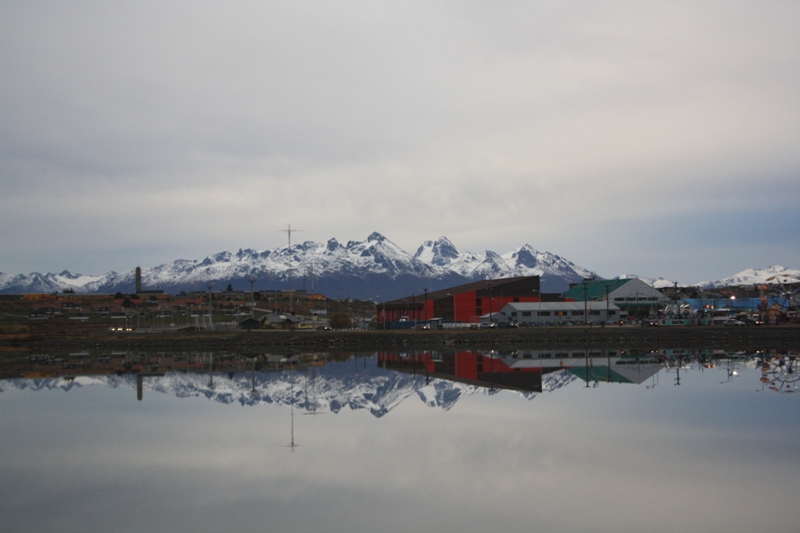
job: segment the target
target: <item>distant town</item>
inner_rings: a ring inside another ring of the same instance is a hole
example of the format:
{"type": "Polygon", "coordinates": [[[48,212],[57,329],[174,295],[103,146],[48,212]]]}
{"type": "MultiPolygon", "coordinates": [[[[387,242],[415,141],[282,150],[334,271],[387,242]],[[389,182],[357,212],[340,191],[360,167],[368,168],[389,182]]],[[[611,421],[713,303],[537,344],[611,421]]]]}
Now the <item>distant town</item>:
{"type": "Polygon", "coordinates": [[[27,325],[47,323],[50,330],[68,329],[79,324],[88,329],[127,333],[139,332],[218,331],[272,329],[291,330],[360,329],[379,330],[553,327],[621,325],[674,326],[755,326],[798,322],[798,296],[800,281],[793,279],[778,280],[774,283],[727,287],[704,290],[694,287],[654,287],[639,278],[604,280],[590,278],[571,284],[568,290],[558,293],[542,292],[539,275],[476,281],[433,291],[423,288],[417,293],[386,301],[331,298],[304,290],[234,290],[230,285],[225,289],[168,294],[160,290],[144,290],[137,275],[137,291],[127,294],[26,293],[0,295],[0,326],[9,334],[24,332],[27,325]]]}

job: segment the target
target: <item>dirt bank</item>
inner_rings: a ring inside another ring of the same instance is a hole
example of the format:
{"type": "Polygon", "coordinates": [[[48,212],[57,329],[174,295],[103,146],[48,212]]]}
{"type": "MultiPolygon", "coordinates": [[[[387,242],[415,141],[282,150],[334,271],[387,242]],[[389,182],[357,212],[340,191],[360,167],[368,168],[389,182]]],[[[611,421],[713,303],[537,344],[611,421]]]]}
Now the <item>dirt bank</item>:
{"type": "Polygon", "coordinates": [[[722,348],[738,350],[777,349],[800,349],[800,326],[766,326],[761,327],[614,327],[600,328],[566,327],[487,330],[389,331],[273,331],[146,333],[87,332],[81,335],[31,335],[0,340],[0,349],[35,351],[75,350],[80,349],[184,351],[236,351],[243,352],[348,350],[355,351],[440,349],[443,345],[468,349],[499,349],[511,347],[588,346],[600,348],[722,348]]]}

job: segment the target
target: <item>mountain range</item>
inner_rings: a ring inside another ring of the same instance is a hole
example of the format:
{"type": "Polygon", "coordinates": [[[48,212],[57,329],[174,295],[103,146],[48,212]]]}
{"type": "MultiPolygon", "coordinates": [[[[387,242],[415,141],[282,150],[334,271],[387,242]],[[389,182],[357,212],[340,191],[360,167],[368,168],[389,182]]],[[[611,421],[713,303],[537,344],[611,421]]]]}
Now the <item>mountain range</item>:
{"type": "MultiPolygon", "coordinates": [[[[539,251],[527,244],[503,255],[489,250],[482,253],[460,252],[447,237],[424,242],[412,256],[381,234],[374,231],[365,241],[352,241],[342,244],[334,238],[322,244],[310,241],[268,250],[240,249],[235,253],[223,251],[199,260],[180,259],[151,268],[141,268],[143,289],[159,289],[172,293],[206,290],[210,282],[215,290],[224,290],[230,285],[233,290],[249,290],[251,276],[256,290],[305,290],[324,294],[329,297],[387,300],[422,293],[424,287],[432,291],[478,280],[537,275],[541,276],[542,292],[564,292],[571,284],[593,275],[591,271],[555,254],[539,251]]],[[[73,274],[66,270],[59,273],[0,274],[0,293],[49,293],[71,290],[77,293],[132,293],[135,289],[135,268],[124,272],[111,272],[101,275],[73,274]]],[[[800,271],[774,266],[763,270],[752,269],[716,282],[703,282],[695,285],[705,288],[734,284],[763,283],[772,275],[800,277],[800,271]]],[[[671,280],[640,278],[657,287],[674,285],[671,280]]]]}

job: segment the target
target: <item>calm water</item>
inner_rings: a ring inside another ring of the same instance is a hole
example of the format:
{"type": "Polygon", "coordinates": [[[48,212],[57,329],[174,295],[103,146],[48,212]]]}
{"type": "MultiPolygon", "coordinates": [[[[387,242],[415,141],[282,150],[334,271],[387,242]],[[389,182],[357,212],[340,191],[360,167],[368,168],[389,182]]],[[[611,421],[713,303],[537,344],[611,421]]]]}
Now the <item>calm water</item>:
{"type": "MultiPolygon", "coordinates": [[[[212,368],[208,355],[195,354],[176,361],[168,353],[149,357],[145,371],[165,374],[142,378],[138,393],[135,374],[108,374],[109,365],[124,369],[123,359],[99,363],[83,356],[25,370],[33,378],[0,380],[0,512],[4,531],[301,531],[350,532],[457,531],[752,531],[800,531],[796,508],[800,468],[800,413],[791,353],[726,355],[697,352],[683,355],[564,352],[520,352],[365,354],[336,361],[321,353],[298,364],[258,362],[258,371],[249,359],[216,357],[212,368]],[[71,360],[84,368],[62,369],[71,360]]],[[[144,363],[128,356],[129,367],[144,363]]]]}

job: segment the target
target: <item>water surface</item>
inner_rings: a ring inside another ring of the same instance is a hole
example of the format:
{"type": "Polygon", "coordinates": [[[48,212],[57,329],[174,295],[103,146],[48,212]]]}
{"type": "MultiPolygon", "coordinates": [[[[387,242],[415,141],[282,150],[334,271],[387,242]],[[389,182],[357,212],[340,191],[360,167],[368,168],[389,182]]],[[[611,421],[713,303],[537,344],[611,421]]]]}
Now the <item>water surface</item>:
{"type": "MultiPolygon", "coordinates": [[[[316,363],[256,369],[244,358],[210,368],[196,357],[194,369],[167,370],[163,376],[143,377],[138,400],[136,374],[74,372],[75,377],[32,377],[0,380],[0,480],[0,511],[6,531],[438,531],[797,531],[800,527],[794,509],[800,466],[796,449],[800,432],[794,377],[785,367],[791,354],[738,354],[737,358],[697,356],[627,359],[594,356],[581,370],[578,358],[541,360],[538,353],[465,353],[461,354],[364,354],[336,362],[319,353],[316,363]],[[528,372],[538,359],[540,377],[503,379],[499,374],[528,372]],[[465,378],[463,367],[476,364],[465,378]]],[[[160,353],[162,365],[172,357],[160,353]]]]}

